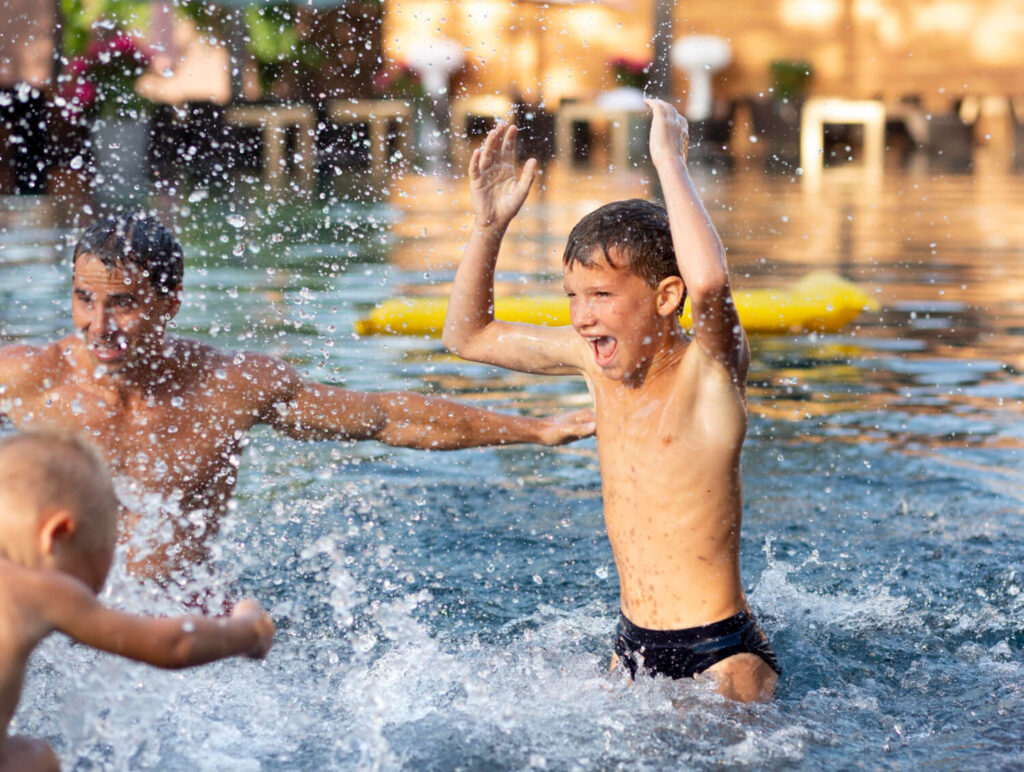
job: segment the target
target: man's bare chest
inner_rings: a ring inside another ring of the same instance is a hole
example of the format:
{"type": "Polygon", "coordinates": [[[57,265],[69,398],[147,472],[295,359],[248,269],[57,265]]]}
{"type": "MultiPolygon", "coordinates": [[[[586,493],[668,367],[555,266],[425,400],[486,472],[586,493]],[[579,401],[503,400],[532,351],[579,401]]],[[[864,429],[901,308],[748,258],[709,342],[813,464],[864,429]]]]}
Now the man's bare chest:
{"type": "Polygon", "coordinates": [[[239,412],[213,400],[170,395],[149,399],[136,399],[118,402],[97,394],[64,388],[56,388],[42,394],[34,404],[25,404],[10,413],[16,423],[26,427],[33,424],[46,423],[84,434],[101,451],[114,474],[148,481],[157,489],[179,488],[185,490],[203,486],[230,461],[251,421],[239,412]]]}

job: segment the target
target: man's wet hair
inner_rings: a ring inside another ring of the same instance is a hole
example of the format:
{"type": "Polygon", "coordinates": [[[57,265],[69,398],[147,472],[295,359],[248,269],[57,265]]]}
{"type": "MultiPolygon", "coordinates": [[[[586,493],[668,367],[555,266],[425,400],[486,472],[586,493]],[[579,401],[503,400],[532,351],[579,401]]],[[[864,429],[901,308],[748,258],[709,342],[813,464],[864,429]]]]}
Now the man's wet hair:
{"type": "MultiPolygon", "coordinates": [[[[608,251],[615,246],[629,261],[628,269],[639,276],[653,289],[664,279],[671,276],[681,277],[675,255],[667,213],[663,207],[642,199],[630,199],[606,204],[583,217],[570,232],[563,257],[563,265],[567,268],[577,265],[588,267],[595,265],[600,254],[609,265],[613,265],[608,251]]],[[[678,307],[681,313],[683,303],[678,307]]]]}
{"type": "Polygon", "coordinates": [[[167,228],[155,218],[139,214],[132,213],[101,219],[86,229],[75,248],[73,263],[83,254],[90,254],[98,258],[110,270],[133,266],[139,269],[149,280],[152,287],[162,296],[172,295],[182,288],[184,265],[182,247],[167,228]]]}

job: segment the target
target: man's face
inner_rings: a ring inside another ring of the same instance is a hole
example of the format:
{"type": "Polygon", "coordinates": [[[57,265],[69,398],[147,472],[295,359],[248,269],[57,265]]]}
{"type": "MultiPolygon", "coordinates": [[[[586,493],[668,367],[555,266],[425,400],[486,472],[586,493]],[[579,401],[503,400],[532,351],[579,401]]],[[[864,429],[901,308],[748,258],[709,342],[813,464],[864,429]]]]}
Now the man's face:
{"type": "Polygon", "coordinates": [[[564,272],[564,287],[570,301],[570,320],[573,327],[590,345],[595,362],[609,379],[620,380],[629,377],[651,358],[655,349],[659,318],[657,310],[656,293],[641,277],[629,270],[627,259],[613,247],[610,251],[611,265],[601,256],[596,258],[591,266],[572,264],[564,272]]]}
{"type": "Polygon", "coordinates": [[[93,363],[109,373],[119,373],[138,359],[158,351],[162,343],[166,324],[178,309],[175,296],[161,296],[137,267],[130,265],[108,269],[99,258],[84,252],[75,262],[72,298],[72,317],[75,328],[85,344],[93,363]]]}

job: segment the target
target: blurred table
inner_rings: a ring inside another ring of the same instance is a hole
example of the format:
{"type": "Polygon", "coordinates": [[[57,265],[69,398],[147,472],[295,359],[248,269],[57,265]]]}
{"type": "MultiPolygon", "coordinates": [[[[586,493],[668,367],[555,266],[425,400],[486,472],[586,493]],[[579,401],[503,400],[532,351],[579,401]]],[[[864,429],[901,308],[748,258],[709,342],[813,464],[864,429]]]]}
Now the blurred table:
{"type": "Polygon", "coordinates": [[[608,126],[610,149],[610,163],[617,168],[627,168],[629,161],[629,142],[631,125],[637,118],[646,119],[651,112],[645,107],[637,108],[613,108],[603,107],[593,102],[571,102],[562,104],[557,111],[555,117],[554,149],[556,158],[571,160],[574,148],[573,137],[573,126],[577,123],[602,123],[608,126]]]}
{"type": "Polygon", "coordinates": [[[884,141],[886,110],[883,102],[879,100],[853,100],[837,98],[810,98],[804,103],[801,114],[800,163],[804,173],[804,179],[812,183],[819,182],[824,164],[824,124],[859,125],[864,126],[864,169],[873,176],[881,177],[884,166],[884,141]]]}
{"type": "Polygon", "coordinates": [[[329,102],[328,111],[331,120],[336,124],[357,123],[367,125],[369,133],[371,173],[377,177],[382,176],[389,157],[389,133],[393,124],[396,128],[395,134],[398,150],[402,158],[411,159],[411,151],[412,109],[409,103],[397,100],[364,100],[340,99],[329,102]]]}
{"type": "Polygon", "coordinates": [[[466,169],[470,155],[470,142],[468,120],[475,118],[482,118],[495,122],[504,119],[512,120],[513,102],[506,96],[496,95],[481,95],[454,100],[451,105],[451,127],[450,131],[453,168],[460,171],[466,169]]]}
{"type": "Polygon", "coordinates": [[[307,187],[312,181],[316,164],[315,141],[316,114],[312,107],[305,105],[250,104],[227,107],[224,119],[230,124],[261,127],[264,150],[262,176],[271,187],[280,188],[285,183],[289,166],[286,157],[288,128],[296,129],[296,174],[307,187]]]}

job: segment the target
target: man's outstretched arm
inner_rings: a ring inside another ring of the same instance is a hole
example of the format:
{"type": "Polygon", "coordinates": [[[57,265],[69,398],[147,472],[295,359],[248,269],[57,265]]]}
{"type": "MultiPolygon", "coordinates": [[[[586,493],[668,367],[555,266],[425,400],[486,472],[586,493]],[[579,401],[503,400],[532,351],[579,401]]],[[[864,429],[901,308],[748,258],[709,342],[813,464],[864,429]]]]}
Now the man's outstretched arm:
{"type": "Polygon", "coordinates": [[[589,409],[544,418],[498,413],[445,399],[408,392],[359,392],[328,385],[304,381],[293,367],[278,360],[260,355],[248,355],[249,387],[255,389],[264,407],[259,420],[296,439],[311,440],[376,440],[390,445],[410,448],[447,450],[481,446],[529,443],[557,445],[592,435],[595,430],[594,415],[589,409]]]}
{"type": "Polygon", "coordinates": [[[732,297],[723,245],[689,175],[686,163],[688,136],[688,124],[671,105],[659,100],[646,100],[653,113],[650,141],[651,157],[660,181],[667,211],[678,265],[690,299],[695,338],[702,348],[728,368],[742,383],[745,379],[749,355],[746,341],[732,297]]]}
{"type": "Polygon", "coordinates": [[[550,418],[538,418],[494,412],[445,399],[408,392],[363,393],[310,383],[302,391],[286,414],[291,423],[287,433],[296,438],[373,439],[389,445],[409,448],[447,450],[483,446],[529,443],[557,445],[592,435],[595,430],[594,415],[589,409],[550,418]]]}

